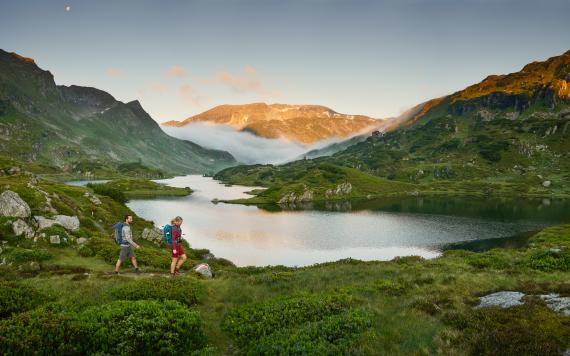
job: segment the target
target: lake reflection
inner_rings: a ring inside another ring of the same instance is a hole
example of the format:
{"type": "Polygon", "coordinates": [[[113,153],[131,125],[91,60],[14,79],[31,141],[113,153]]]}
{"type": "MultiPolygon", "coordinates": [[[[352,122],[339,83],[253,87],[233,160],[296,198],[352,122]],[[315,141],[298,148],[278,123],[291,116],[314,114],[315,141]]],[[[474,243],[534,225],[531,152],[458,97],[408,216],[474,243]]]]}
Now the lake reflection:
{"type": "Polygon", "coordinates": [[[254,188],[237,186],[227,187],[209,178],[195,175],[157,181],[166,184],[179,187],[191,187],[195,192],[190,196],[131,201],[127,204],[140,216],[153,221],[159,227],[169,222],[172,217],[179,215],[183,216],[185,237],[193,247],[210,249],[216,256],[227,258],[240,266],[251,265],[276,265],[301,266],[347,258],[367,260],[388,260],[396,256],[415,255],[431,258],[439,255],[446,246],[454,245],[462,247],[463,243],[510,237],[568,220],[570,203],[555,201],[526,201],[423,198],[386,199],[346,202],[315,203],[308,206],[292,206],[288,207],[268,206],[261,209],[257,207],[219,203],[213,204],[212,199],[233,199],[247,197],[245,192],[254,188]]]}

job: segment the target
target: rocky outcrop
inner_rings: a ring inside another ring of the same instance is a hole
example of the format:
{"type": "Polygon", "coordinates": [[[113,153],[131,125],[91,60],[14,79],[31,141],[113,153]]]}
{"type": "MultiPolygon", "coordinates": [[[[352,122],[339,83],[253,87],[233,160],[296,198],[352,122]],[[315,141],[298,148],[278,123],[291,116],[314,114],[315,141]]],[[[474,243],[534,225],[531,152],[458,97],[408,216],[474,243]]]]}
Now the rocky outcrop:
{"type": "Polygon", "coordinates": [[[163,230],[156,228],[152,227],[154,228],[145,228],[142,233],[141,237],[145,240],[150,241],[154,243],[159,244],[162,242],[163,238],[163,230]]]}
{"type": "Polygon", "coordinates": [[[281,198],[278,202],[278,204],[287,204],[298,203],[309,202],[313,201],[314,197],[314,192],[306,187],[303,193],[290,192],[281,197],[281,198]]]}
{"type": "Polygon", "coordinates": [[[194,267],[193,270],[199,274],[203,277],[209,279],[213,278],[213,274],[211,269],[209,265],[205,263],[203,263],[194,267]]]}
{"type": "Polygon", "coordinates": [[[352,191],[352,184],[349,182],[345,182],[341,184],[340,184],[334,189],[328,189],[325,193],[325,197],[328,198],[340,197],[348,195],[350,195],[352,191]]]}
{"type": "Polygon", "coordinates": [[[558,294],[550,294],[546,295],[540,295],[541,298],[551,310],[562,313],[566,316],[570,316],[570,297],[562,297],[558,294]]]}
{"type": "Polygon", "coordinates": [[[39,231],[40,230],[51,227],[52,226],[56,224],[60,224],[55,220],[46,218],[42,216],[34,216],[34,220],[35,220],[38,226],[39,231]]]}
{"type": "Polygon", "coordinates": [[[12,227],[14,234],[14,235],[19,236],[23,235],[27,238],[33,238],[34,236],[34,231],[24,220],[20,219],[18,219],[12,223],[12,227]]]}
{"type": "Polygon", "coordinates": [[[480,298],[480,303],[474,308],[497,307],[504,308],[508,308],[519,305],[523,305],[522,299],[525,295],[524,293],[513,291],[500,291],[480,298]]]}
{"type": "Polygon", "coordinates": [[[98,197],[88,192],[85,192],[84,195],[87,198],[95,205],[101,205],[102,203],[98,197]]]}
{"type": "Polygon", "coordinates": [[[80,222],[77,216],[56,215],[54,218],[58,223],[66,229],[70,231],[77,231],[80,227],[80,222]]]}
{"type": "Polygon", "coordinates": [[[31,216],[31,210],[27,203],[16,193],[8,190],[1,193],[0,196],[0,216],[7,217],[14,217],[27,218],[31,216]]]}

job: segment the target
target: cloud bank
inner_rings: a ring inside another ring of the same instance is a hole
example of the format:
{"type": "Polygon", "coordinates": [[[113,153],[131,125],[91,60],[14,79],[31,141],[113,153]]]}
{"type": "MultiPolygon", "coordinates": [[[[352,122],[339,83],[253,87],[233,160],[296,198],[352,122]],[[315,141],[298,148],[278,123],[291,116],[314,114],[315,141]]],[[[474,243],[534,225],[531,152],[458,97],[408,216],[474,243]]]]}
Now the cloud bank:
{"type": "Polygon", "coordinates": [[[161,128],[168,134],[175,137],[191,141],[204,147],[228,151],[241,163],[248,164],[266,163],[277,164],[296,159],[311,150],[321,148],[330,144],[342,140],[326,140],[310,145],[304,145],[283,139],[269,139],[260,137],[248,132],[237,131],[233,128],[227,125],[222,125],[206,123],[192,123],[180,128],[165,126],[161,128]]]}

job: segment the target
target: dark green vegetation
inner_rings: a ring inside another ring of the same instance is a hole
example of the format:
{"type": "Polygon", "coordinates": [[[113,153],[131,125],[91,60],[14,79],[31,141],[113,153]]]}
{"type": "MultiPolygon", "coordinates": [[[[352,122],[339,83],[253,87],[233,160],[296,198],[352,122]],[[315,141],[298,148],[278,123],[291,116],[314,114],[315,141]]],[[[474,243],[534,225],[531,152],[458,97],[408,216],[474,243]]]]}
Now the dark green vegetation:
{"type": "Polygon", "coordinates": [[[570,51],[563,55],[527,65],[519,72],[503,76],[490,76],[480,83],[449,96],[427,102],[398,128],[385,134],[374,135],[331,156],[298,161],[279,166],[263,165],[231,167],[216,174],[214,178],[230,183],[269,187],[247,203],[277,202],[291,192],[299,193],[310,190],[313,194],[312,200],[351,199],[356,197],[417,194],[428,195],[527,196],[550,196],[569,197],[570,190],[570,51]],[[325,194],[327,189],[335,189],[342,182],[352,183],[351,194],[325,194]]]}
{"type": "MultiPolygon", "coordinates": [[[[87,188],[67,186],[21,174],[0,178],[1,190],[14,190],[31,206],[32,214],[48,216],[44,191],[51,197],[51,205],[61,213],[79,216],[81,228],[73,233],[55,226],[48,233],[66,234],[69,243],[55,246],[41,236],[37,241],[13,234],[9,218],[0,218],[0,259],[7,261],[0,268],[0,350],[20,354],[49,349],[62,354],[110,353],[138,354],[150,352],[162,354],[189,354],[195,351],[213,354],[514,354],[558,355],[570,347],[570,318],[549,309],[537,295],[552,293],[570,297],[570,225],[548,228],[532,237],[526,247],[518,249],[496,249],[485,252],[448,251],[441,257],[430,260],[414,257],[397,258],[391,261],[363,262],[349,259],[300,268],[278,266],[262,268],[237,268],[226,260],[213,258],[207,260],[215,273],[215,279],[206,280],[186,269],[182,278],[173,280],[165,276],[171,258],[164,247],[141,238],[141,231],[152,223],[135,216],[134,236],[143,247],[137,253],[144,274],[136,276],[127,262],[121,277],[110,274],[119,252],[111,237],[110,226],[130,209],[107,196],[98,196],[102,205],[94,205],[84,193],[95,194],[87,188]],[[524,305],[507,309],[473,309],[480,296],[503,290],[516,290],[527,294],[524,305]],[[74,240],[84,236],[88,241],[80,248],[74,240]]],[[[206,250],[195,250],[186,246],[189,259],[187,268],[205,260],[206,250]]]]}
{"type": "Polygon", "coordinates": [[[165,134],[158,125],[144,110],[138,101],[123,103],[116,100],[108,93],[94,88],[74,86],[56,86],[52,74],[39,68],[33,60],[0,50],[0,151],[15,158],[19,161],[54,166],[64,173],[87,177],[114,175],[126,172],[130,175],[147,178],[156,178],[165,172],[178,174],[214,172],[235,162],[232,156],[226,152],[209,150],[190,142],[177,139],[165,134]],[[142,169],[143,165],[152,169],[142,169]]]}
{"type": "Polygon", "coordinates": [[[129,198],[147,198],[163,196],[185,196],[191,194],[192,190],[188,187],[184,188],[179,188],[163,185],[152,181],[139,179],[121,179],[101,184],[97,184],[89,183],[87,186],[92,189],[98,194],[109,196],[120,202],[124,202],[129,198]]]}

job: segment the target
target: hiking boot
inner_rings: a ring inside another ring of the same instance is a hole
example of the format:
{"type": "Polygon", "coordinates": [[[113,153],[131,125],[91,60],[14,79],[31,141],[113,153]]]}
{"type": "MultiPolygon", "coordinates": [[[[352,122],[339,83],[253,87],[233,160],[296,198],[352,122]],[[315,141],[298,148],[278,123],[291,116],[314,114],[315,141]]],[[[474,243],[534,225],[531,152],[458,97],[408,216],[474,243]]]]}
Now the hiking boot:
{"type": "Polygon", "coordinates": [[[120,274],[119,271],[114,271],[115,276],[116,275],[119,275],[120,274]]]}
{"type": "Polygon", "coordinates": [[[141,274],[141,272],[139,268],[135,268],[135,273],[137,274],[141,274]]]}

